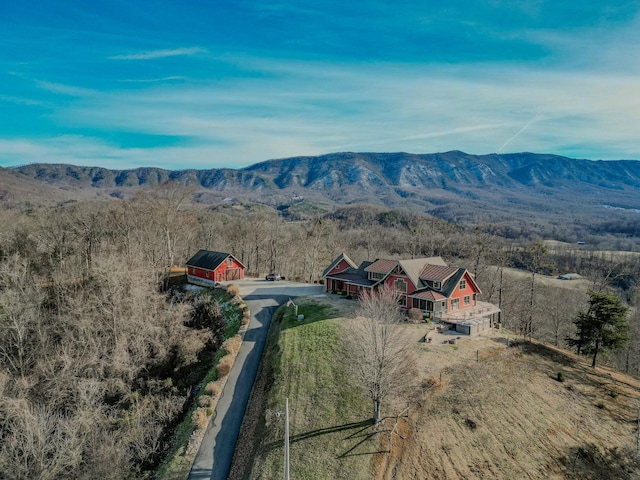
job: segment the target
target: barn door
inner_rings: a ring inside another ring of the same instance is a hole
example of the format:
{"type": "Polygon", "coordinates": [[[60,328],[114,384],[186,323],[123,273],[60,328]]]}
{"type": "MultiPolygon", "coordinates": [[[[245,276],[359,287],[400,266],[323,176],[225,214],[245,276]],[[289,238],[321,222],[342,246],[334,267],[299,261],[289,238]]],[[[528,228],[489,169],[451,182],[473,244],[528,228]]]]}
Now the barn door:
{"type": "Polygon", "coordinates": [[[240,278],[240,270],[241,269],[238,268],[234,269],[228,269],[225,271],[226,275],[226,280],[228,281],[235,280],[239,280],[240,278]]]}

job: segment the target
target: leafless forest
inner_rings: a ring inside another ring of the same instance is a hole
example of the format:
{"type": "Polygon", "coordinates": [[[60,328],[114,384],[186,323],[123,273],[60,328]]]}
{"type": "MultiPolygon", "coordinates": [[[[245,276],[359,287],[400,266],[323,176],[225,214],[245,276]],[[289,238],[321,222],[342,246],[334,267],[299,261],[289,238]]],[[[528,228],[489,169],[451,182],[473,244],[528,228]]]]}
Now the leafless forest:
{"type": "Polygon", "coordinates": [[[467,267],[477,278],[483,293],[481,299],[501,305],[505,327],[560,346],[572,332],[574,316],[586,305],[587,289],[613,289],[632,309],[632,339],[626,348],[606,359],[621,370],[640,377],[639,257],[609,253],[542,248],[542,244],[506,240],[488,224],[470,230],[429,216],[360,205],[290,221],[283,218],[276,209],[258,204],[206,207],[192,203],[192,191],[167,185],[124,199],[67,203],[53,207],[36,206],[0,210],[0,347],[0,475],[9,478],[150,478],[170,444],[172,431],[188,407],[193,385],[200,381],[190,377],[193,365],[205,363],[216,347],[213,330],[193,328],[193,307],[169,300],[162,287],[166,267],[181,264],[199,248],[231,252],[246,265],[249,275],[261,276],[275,270],[291,280],[318,281],[323,268],[342,250],[356,261],[381,257],[442,256],[448,263],[467,267]],[[575,271],[589,279],[577,286],[571,282],[544,282],[551,275],[575,271]]]}

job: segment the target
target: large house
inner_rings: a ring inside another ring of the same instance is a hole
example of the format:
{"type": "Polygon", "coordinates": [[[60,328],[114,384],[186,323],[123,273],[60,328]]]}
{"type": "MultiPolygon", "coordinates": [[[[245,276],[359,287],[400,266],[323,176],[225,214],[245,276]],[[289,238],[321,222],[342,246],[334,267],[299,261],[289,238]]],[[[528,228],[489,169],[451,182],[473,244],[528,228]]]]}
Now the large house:
{"type": "Polygon", "coordinates": [[[394,289],[400,307],[405,309],[416,308],[422,310],[425,317],[432,318],[451,325],[463,333],[476,333],[492,326],[500,310],[492,304],[479,301],[477,297],[481,292],[473,277],[466,269],[449,266],[439,257],[435,257],[401,260],[379,259],[372,262],[366,260],[358,266],[343,252],[327,267],[322,276],[325,281],[326,291],[347,294],[355,297],[362,291],[371,291],[384,285],[394,289]]]}
{"type": "Polygon", "coordinates": [[[245,266],[232,255],[227,253],[204,250],[200,250],[186,262],[187,269],[187,278],[189,283],[205,286],[213,286],[218,282],[244,279],[244,274],[245,266]]]}

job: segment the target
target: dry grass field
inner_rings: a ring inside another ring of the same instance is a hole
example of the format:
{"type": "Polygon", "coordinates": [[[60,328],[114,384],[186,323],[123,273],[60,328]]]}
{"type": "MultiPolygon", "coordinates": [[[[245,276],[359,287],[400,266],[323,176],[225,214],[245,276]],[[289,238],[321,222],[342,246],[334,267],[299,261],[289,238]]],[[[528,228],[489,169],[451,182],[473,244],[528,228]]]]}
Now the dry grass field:
{"type": "Polygon", "coordinates": [[[638,478],[639,473],[636,452],[639,382],[626,376],[604,368],[591,369],[585,360],[567,352],[538,343],[524,343],[494,331],[491,336],[462,340],[456,345],[417,344],[420,365],[439,380],[442,371],[442,379],[411,412],[404,427],[406,439],[384,463],[385,467],[379,478],[413,479],[418,478],[448,479],[495,478],[570,478],[611,479],[638,478]],[[564,375],[564,382],[557,381],[559,371],[564,375]]]}
{"type": "Polygon", "coordinates": [[[318,479],[336,478],[417,479],[534,479],[553,478],[610,479],[640,478],[636,457],[637,419],[640,382],[605,368],[591,369],[582,357],[538,343],[522,343],[518,338],[500,330],[476,338],[462,337],[453,345],[441,343],[456,335],[437,337],[430,343],[421,342],[430,325],[422,324],[403,324],[405,340],[413,345],[417,370],[415,385],[431,377],[433,385],[422,397],[419,390],[399,397],[383,411],[384,423],[375,429],[368,421],[372,409],[365,397],[359,395],[340,350],[340,338],[354,302],[329,299],[312,299],[310,304],[301,303],[301,310],[310,306],[315,313],[310,322],[293,326],[285,316],[269,359],[273,368],[263,382],[261,398],[253,405],[254,428],[241,445],[240,454],[245,463],[254,463],[249,469],[236,469],[234,478],[277,478],[282,470],[282,422],[273,415],[287,396],[291,406],[291,478],[318,479]],[[401,417],[389,452],[390,432],[396,424],[396,415],[405,408],[410,398],[409,416],[401,417]],[[558,381],[560,371],[565,381],[558,381]]]}

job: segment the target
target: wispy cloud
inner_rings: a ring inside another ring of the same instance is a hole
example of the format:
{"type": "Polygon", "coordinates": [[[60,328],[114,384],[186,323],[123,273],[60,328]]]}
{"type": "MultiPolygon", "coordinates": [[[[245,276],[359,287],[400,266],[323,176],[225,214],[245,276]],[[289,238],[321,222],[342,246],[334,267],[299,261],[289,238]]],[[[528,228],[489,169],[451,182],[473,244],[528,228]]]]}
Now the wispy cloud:
{"type": "Polygon", "coordinates": [[[163,49],[137,53],[109,56],[108,59],[115,60],[149,60],[169,57],[184,56],[193,56],[206,53],[207,49],[200,47],[189,47],[187,48],[163,49]]]}
{"type": "Polygon", "coordinates": [[[99,92],[95,90],[69,85],[40,80],[36,80],[35,82],[38,87],[52,93],[74,97],[80,97],[93,96],[99,94],[99,92]]]}
{"type": "MultiPolygon", "coordinates": [[[[58,124],[72,128],[128,132],[139,134],[177,136],[189,139],[188,144],[136,150],[112,144],[94,151],[103,152],[108,163],[118,159],[128,162],[182,166],[181,159],[187,159],[190,165],[206,168],[222,164],[239,167],[270,158],[327,153],[334,151],[382,146],[384,151],[431,152],[457,149],[477,153],[525,151],[548,152],[580,157],[627,158],[640,156],[640,148],[634,126],[640,124],[640,99],[637,78],[623,75],[557,71],[547,72],[501,65],[467,66],[419,66],[386,64],[345,66],[319,62],[273,62],[273,69],[261,59],[260,75],[229,82],[154,84],[151,88],[132,91],[125,90],[79,98],[54,111],[51,118],[58,124]]],[[[68,157],[82,159],[81,152],[73,150],[68,157]]]]}
{"type": "Polygon", "coordinates": [[[165,77],[148,79],[123,79],[118,81],[125,83],[158,83],[162,82],[181,81],[188,79],[186,76],[169,76],[165,77]]]}
{"type": "Polygon", "coordinates": [[[14,96],[8,95],[0,94],[0,101],[8,102],[13,103],[31,106],[39,106],[45,103],[41,101],[28,98],[14,96]]]}

